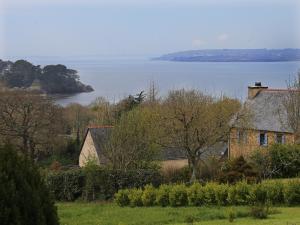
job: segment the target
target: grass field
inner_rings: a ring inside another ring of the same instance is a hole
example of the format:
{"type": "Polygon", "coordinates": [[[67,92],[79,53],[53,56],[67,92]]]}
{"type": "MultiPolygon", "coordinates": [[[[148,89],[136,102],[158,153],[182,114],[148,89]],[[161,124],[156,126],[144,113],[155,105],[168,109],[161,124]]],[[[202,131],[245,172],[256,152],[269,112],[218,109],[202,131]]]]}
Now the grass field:
{"type": "Polygon", "coordinates": [[[225,225],[229,224],[248,225],[300,225],[300,207],[292,207],[276,208],[276,213],[269,216],[269,219],[260,220],[249,217],[249,207],[197,207],[163,208],[159,207],[143,208],[132,208],[128,207],[122,208],[110,203],[58,203],[57,206],[61,225],[161,225],[165,224],[180,225],[192,224],[197,225],[225,225]],[[228,219],[228,212],[233,210],[237,216],[233,223],[230,223],[228,219]],[[196,222],[190,224],[191,218],[196,222]]]}

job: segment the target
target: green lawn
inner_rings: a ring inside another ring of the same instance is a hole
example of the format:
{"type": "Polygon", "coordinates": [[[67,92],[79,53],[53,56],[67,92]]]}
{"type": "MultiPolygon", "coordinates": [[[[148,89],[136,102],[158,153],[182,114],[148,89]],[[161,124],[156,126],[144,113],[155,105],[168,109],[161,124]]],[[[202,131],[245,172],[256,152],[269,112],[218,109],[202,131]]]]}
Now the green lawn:
{"type": "Polygon", "coordinates": [[[196,207],[164,208],[160,207],[142,208],[132,208],[128,207],[122,208],[110,203],[57,203],[61,225],[161,225],[166,224],[179,225],[192,224],[187,222],[191,217],[195,221],[194,224],[201,225],[224,225],[228,224],[249,225],[300,225],[300,207],[282,208],[276,208],[276,213],[269,216],[269,219],[260,220],[249,217],[249,207],[223,207],[219,208],[215,207],[196,207]],[[228,220],[228,213],[230,210],[234,210],[238,218],[231,224],[228,220]]]}

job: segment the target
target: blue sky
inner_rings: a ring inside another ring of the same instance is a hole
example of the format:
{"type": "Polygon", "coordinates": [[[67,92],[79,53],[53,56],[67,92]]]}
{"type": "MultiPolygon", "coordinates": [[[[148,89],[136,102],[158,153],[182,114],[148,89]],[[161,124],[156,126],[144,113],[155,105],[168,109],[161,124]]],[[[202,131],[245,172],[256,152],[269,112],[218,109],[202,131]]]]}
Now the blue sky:
{"type": "Polygon", "coordinates": [[[300,5],[297,0],[165,0],[47,0],[0,0],[0,56],[67,56],[90,55],[157,55],[177,51],[195,49],[226,48],[300,48],[300,5]]]}

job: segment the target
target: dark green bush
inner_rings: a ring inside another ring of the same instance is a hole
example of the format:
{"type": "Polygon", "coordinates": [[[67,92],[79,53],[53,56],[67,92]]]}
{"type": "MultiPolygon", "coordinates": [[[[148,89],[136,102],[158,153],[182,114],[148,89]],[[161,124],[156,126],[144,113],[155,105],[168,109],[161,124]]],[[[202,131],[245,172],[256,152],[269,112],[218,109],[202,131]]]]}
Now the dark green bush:
{"type": "Polygon", "coordinates": [[[117,204],[122,207],[127,206],[130,204],[129,194],[129,190],[127,189],[123,189],[125,190],[120,190],[115,194],[115,198],[114,199],[117,204]]]}
{"type": "Polygon", "coordinates": [[[236,158],[231,161],[228,161],[223,167],[219,175],[219,179],[218,179],[220,183],[229,183],[231,184],[236,183],[240,181],[245,180],[249,183],[254,183],[257,181],[258,173],[254,167],[253,165],[248,162],[241,156],[237,158],[236,158]]]}
{"type": "Polygon", "coordinates": [[[299,179],[297,180],[291,180],[284,184],[284,192],[283,190],[284,198],[285,202],[289,205],[296,205],[300,204],[300,181],[299,179]]]}
{"type": "Polygon", "coordinates": [[[143,192],[142,197],[142,201],[144,206],[153,206],[155,204],[156,196],[156,192],[155,188],[151,185],[146,185],[143,192]]]}
{"type": "Polygon", "coordinates": [[[174,185],[171,189],[169,195],[169,199],[170,205],[174,207],[181,206],[186,206],[188,202],[186,186],[182,184],[183,185],[174,185]]]}
{"type": "Polygon", "coordinates": [[[160,206],[164,207],[169,205],[169,198],[170,186],[168,185],[161,185],[157,191],[156,194],[156,204],[160,206]]]}
{"type": "Polygon", "coordinates": [[[74,170],[63,171],[53,172],[49,172],[46,176],[46,183],[56,200],[63,201],[73,201],[78,198],[82,196],[84,187],[84,174],[82,170],[78,169],[72,169],[74,170]]]}
{"type": "Polygon", "coordinates": [[[18,155],[16,151],[10,147],[6,146],[7,147],[0,147],[0,223],[4,225],[59,225],[56,208],[48,190],[37,168],[31,160],[22,156],[18,155]]]}
{"type": "Polygon", "coordinates": [[[84,170],[80,169],[76,169],[64,171],[53,172],[49,172],[46,177],[46,182],[49,188],[54,195],[56,200],[65,201],[72,201],[80,197],[83,197],[87,200],[100,199],[105,200],[113,198],[115,193],[122,189],[139,188],[143,187],[148,184],[152,184],[154,187],[158,187],[162,182],[162,178],[159,171],[153,170],[128,170],[130,171],[112,170],[104,169],[98,166],[97,166],[91,170],[89,169],[84,170]]]}

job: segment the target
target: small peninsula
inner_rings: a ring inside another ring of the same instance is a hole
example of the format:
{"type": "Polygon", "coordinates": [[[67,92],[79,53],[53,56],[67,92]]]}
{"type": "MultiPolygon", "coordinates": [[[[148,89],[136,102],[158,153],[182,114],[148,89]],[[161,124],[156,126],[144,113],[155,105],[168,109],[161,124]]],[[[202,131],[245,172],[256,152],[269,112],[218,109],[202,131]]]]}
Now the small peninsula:
{"type": "Polygon", "coordinates": [[[92,92],[93,88],[89,85],[86,85],[80,82],[78,72],[72,69],[68,69],[65,65],[57,64],[59,65],[49,65],[42,67],[39,65],[36,66],[25,60],[18,60],[15,62],[8,61],[4,61],[0,60],[0,85],[2,88],[13,89],[22,89],[39,91],[43,93],[50,94],[72,94],[86,92],[92,92]]]}
{"type": "Polygon", "coordinates": [[[196,50],[186,51],[167,54],[157,58],[154,58],[154,60],[170,61],[189,62],[273,62],[296,61],[300,61],[300,49],[295,49],[289,48],[287,49],[218,49],[196,50]]]}

